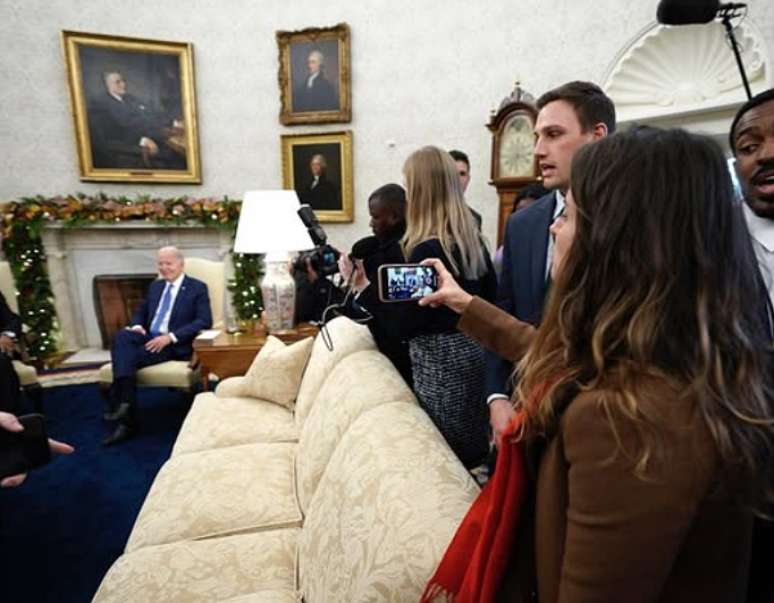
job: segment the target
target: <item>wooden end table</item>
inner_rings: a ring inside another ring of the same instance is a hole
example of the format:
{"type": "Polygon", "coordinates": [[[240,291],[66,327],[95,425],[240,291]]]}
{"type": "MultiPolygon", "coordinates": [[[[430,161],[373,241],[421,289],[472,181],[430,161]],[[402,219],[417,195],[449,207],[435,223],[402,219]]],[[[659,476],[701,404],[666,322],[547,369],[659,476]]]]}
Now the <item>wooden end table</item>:
{"type": "MultiPolygon", "coordinates": [[[[221,380],[228,377],[245,375],[256,355],[264,345],[269,333],[238,333],[232,334],[224,331],[213,340],[194,340],[193,345],[195,356],[200,364],[203,388],[206,392],[209,388],[209,376],[212,372],[221,380]]],[[[300,323],[293,330],[270,333],[286,343],[291,343],[317,334],[318,330],[316,326],[306,323],[300,323]]]]}

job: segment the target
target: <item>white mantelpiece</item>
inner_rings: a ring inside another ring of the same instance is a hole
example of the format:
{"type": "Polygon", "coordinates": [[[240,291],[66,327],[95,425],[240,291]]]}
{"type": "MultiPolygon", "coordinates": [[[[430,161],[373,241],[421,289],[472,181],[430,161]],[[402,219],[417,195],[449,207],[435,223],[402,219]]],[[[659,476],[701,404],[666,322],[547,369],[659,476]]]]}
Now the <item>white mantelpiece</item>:
{"type": "MultiPolygon", "coordinates": [[[[102,344],[94,306],[92,285],[94,276],[110,274],[146,274],[156,272],[156,251],[162,246],[175,245],[187,256],[226,262],[226,279],[234,275],[229,253],[232,243],[231,233],[223,229],[194,226],[161,226],[148,222],[123,222],[73,228],[54,223],[46,226],[42,234],[47,257],[48,269],[65,350],[72,350],[86,347],[100,348],[102,344]]],[[[226,303],[227,316],[230,316],[231,303],[226,303]]]]}

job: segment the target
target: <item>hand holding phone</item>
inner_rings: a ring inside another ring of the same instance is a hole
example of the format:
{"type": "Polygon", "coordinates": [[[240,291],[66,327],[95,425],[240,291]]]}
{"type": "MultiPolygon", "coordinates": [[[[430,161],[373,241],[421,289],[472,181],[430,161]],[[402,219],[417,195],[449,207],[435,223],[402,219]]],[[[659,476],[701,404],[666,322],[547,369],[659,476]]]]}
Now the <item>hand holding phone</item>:
{"type": "Polygon", "coordinates": [[[381,301],[386,302],[416,301],[435,292],[438,286],[437,272],[433,266],[414,264],[387,264],[379,267],[379,296],[381,301]]]}
{"type": "Polygon", "coordinates": [[[74,449],[67,444],[47,438],[44,417],[38,414],[25,415],[18,418],[8,413],[0,412],[0,487],[12,487],[21,484],[25,478],[28,470],[41,466],[49,462],[52,452],[62,454],[71,454],[74,449]]]}

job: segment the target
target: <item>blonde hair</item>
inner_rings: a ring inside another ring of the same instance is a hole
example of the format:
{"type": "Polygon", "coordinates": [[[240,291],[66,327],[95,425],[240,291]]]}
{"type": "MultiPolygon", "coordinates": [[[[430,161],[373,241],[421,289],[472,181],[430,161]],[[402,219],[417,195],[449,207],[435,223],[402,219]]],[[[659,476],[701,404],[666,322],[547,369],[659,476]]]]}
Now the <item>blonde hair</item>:
{"type": "Polygon", "coordinates": [[[434,146],[426,146],[416,151],[409,156],[404,165],[407,198],[406,231],[401,243],[406,259],[419,244],[430,239],[437,238],[454,271],[469,279],[480,278],[487,269],[482,241],[470,210],[465,203],[454,161],[448,153],[434,146]],[[458,249],[462,264],[458,266],[453,254],[454,247],[458,249]]]}

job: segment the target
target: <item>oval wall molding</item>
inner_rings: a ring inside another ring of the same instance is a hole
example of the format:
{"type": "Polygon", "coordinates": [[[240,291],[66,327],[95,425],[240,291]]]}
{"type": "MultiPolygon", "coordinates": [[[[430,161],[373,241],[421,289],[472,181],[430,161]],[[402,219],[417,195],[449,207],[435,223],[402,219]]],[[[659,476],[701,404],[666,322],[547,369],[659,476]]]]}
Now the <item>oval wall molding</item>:
{"type": "MultiPolygon", "coordinates": [[[[718,21],[709,24],[674,27],[652,24],[643,31],[621,51],[607,72],[603,87],[615,103],[619,121],[624,122],[639,121],[688,113],[712,111],[738,104],[746,98],[740,75],[723,26],[718,21]]],[[[766,89],[769,73],[768,56],[762,36],[751,24],[745,22],[736,27],[736,34],[753,94],[766,89]]]]}

